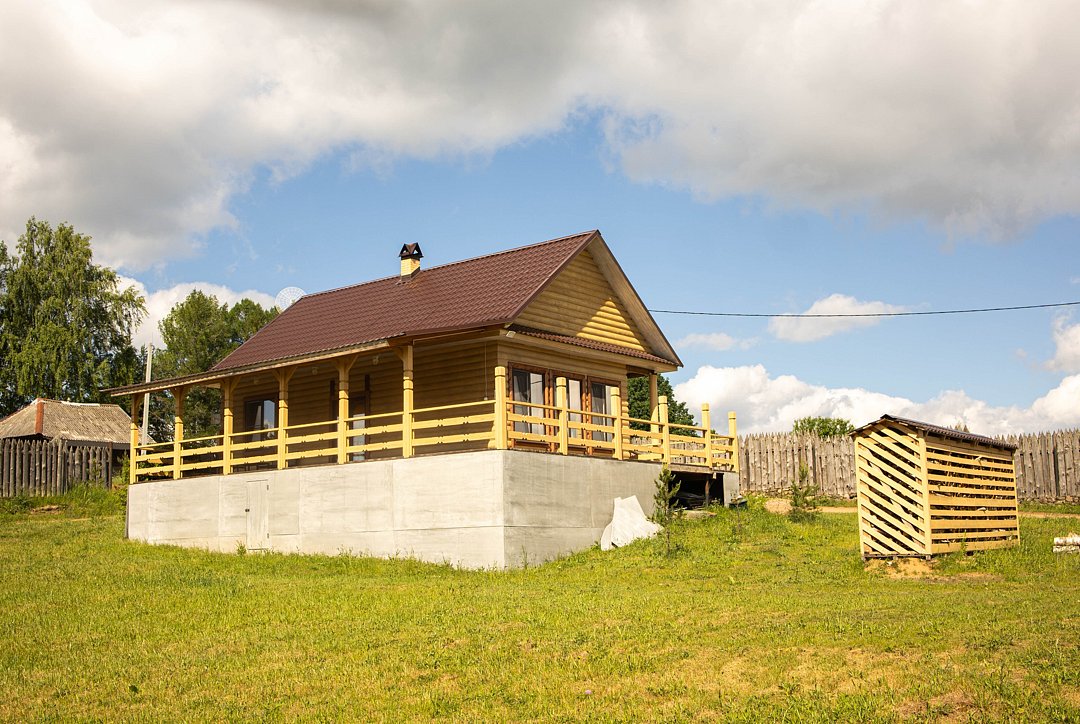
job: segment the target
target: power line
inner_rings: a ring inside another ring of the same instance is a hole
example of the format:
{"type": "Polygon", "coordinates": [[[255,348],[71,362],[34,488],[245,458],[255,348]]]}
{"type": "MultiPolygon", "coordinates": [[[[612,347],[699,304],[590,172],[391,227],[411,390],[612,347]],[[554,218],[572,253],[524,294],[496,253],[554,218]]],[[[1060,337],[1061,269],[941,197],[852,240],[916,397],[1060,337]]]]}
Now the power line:
{"type": "Polygon", "coordinates": [[[1076,306],[1080,305],[1080,301],[1045,304],[945,310],[885,312],[873,313],[745,313],[678,310],[663,310],[651,309],[647,311],[656,314],[667,314],[724,317],[759,318],[869,318],[966,314],[1024,310],[1076,306]]]}

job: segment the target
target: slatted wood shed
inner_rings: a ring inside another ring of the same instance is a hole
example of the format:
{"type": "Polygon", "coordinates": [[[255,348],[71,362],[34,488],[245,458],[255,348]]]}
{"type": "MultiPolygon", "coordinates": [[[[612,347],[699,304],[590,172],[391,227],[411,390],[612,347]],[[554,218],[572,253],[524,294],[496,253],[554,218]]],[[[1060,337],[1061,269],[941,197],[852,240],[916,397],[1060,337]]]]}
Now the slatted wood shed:
{"type": "Polygon", "coordinates": [[[862,557],[927,556],[963,550],[979,550],[1017,545],[1019,538],[1015,469],[1013,461],[1014,445],[991,438],[898,417],[887,415],[854,431],[860,539],[862,557]]]}

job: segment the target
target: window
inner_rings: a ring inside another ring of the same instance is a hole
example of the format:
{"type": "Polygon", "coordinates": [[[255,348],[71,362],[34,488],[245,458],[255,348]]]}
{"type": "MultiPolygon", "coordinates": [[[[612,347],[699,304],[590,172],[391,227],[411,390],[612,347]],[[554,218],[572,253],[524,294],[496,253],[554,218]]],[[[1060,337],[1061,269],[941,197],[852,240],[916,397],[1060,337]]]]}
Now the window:
{"type": "MultiPolygon", "coordinates": [[[[584,407],[583,383],[581,379],[567,378],[568,409],[573,410],[581,411],[584,407]]],[[[580,412],[569,412],[569,421],[572,423],[582,423],[582,416],[580,412]]],[[[570,426],[569,433],[570,438],[578,438],[582,437],[582,430],[570,426]]]]}
{"type": "MultiPolygon", "coordinates": [[[[512,397],[514,401],[541,404],[545,404],[545,377],[543,373],[522,369],[512,369],[512,397]]],[[[539,423],[531,423],[520,421],[514,423],[514,431],[539,435],[544,435],[544,426],[539,423]]],[[[543,408],[524,405],[514,405],[514,414],[541,418],[545,416],[543,408]]]]}
{"type": "MultiPolygon", "coordinates": [[[[276,427],[276,414],[277,404],[276,400],[264,399],[262,400],[250,400],[245,403],[245,412],[246,430],[251,431],[268,430],[276,427]]],[[[275,439],[275,433],[269,433],[252,435],[250,440],[255,441],[275,439]]]]}
{"type": "MultiPolygon", "coordinates": [[[[610,427],[613,423],[612,419],[605,415],[614,415],[614,407],[613,392],[616,388],[612,385],[600,382],[592,382],[590,392],[591,401],[590,412],[599,413],[606,416],[593,418],[592,424],[610,427]]],[[[592,439],[610,442],[613,438],[612,433],[602,432],[593,432],[592,439]]]]}

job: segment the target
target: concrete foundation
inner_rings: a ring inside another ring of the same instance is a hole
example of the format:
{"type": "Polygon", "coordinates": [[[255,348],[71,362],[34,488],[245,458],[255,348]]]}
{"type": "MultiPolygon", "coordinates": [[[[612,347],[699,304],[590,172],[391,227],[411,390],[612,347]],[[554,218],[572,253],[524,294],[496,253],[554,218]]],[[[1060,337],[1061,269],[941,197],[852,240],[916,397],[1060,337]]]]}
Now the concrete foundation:
{"type": "Polygon", "coordinates": [[[614,498],[636,495],[647,515],[651,513],[659,464],[510,451],[493,450],[413,458],[142,483],[129,487],[127,536],[133,540],[234,552],[242,545],[248,550],[406,557],[470,568],[506,569],[545,562],[594,545],[612,517],[614,498]]]}

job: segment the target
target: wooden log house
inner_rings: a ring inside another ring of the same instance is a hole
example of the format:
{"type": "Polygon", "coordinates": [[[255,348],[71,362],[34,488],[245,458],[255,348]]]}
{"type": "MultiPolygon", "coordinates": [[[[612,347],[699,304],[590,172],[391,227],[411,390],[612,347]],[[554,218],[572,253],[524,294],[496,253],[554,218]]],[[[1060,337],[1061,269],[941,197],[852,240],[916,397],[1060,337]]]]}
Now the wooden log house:
{"type": "Polygon", "coordinates": [[[429,269],[421,269],[422,249],[415,243],[401,247],[399,275],[302,297],[230,355],[204,373],[111,389],[113,396],[131,396],[131,446],[135,453],[130,482],[358,462],[487,449],[508,449],[666,463],[687,472],[735,471],[738,459],[734,412],[719,433],[714,430],[707,405],[697,427],[667,424],[666,398],[656,395],[657,374],[676,370],[681,363],[597,230],[429,269]],[[193,439],[184,436],[184,398],[198,385],[222,390],[221,433],[193,439]],[[139,441],[136,423],[144,393],[169,393],[175,400],[174,440],[160,442],[139,441]],[[650,378],[652,413],[647,421],[629,418],[626,382],[637,375],[650,378]]]}
{"type": "Polygon", "coordinates": [[[681,363],[598,233],[594,231],[423,270],[419,245],[404,245],[399,275],[302,298],[206,373],[119,388],[112,394],[132,396],[133,421],[144,393],[170,393],[176,401],[175,439],[163,442],[139,441],[135,425],[131,429],[134,464],[128,500],[127,532],[130,539],[227,551],[238,549],[404,556],[474,568],[506,568],[541,562],[593,545],[611,520],[614,498],[636,496],[648,512],[661,464],[710,479],[736,469],[738,458],[734,414],[721,434],[712,429],[707,407],[701,425],[669,425],[665,399],[656,394],[656,377],[681,363]],[[188,439],[184,433],[184,398],[197,385],[222,390],[222,431],[188,439]],[[651,416],[636,421],[628,415],[627,382],[636,375],[651,379],[651,416]]]}

